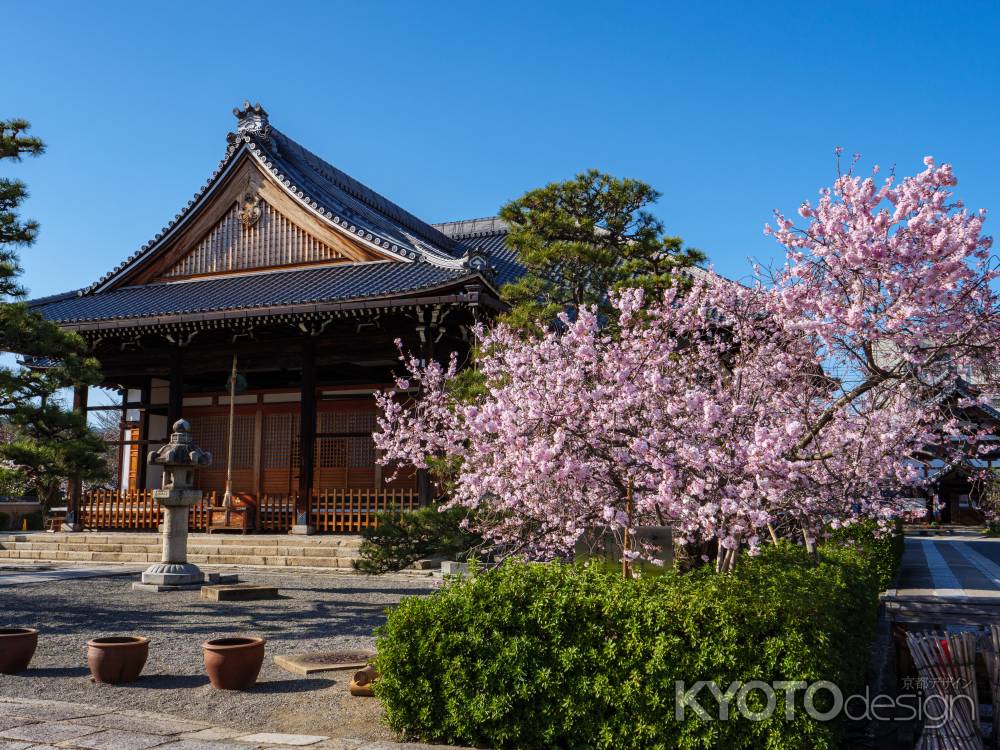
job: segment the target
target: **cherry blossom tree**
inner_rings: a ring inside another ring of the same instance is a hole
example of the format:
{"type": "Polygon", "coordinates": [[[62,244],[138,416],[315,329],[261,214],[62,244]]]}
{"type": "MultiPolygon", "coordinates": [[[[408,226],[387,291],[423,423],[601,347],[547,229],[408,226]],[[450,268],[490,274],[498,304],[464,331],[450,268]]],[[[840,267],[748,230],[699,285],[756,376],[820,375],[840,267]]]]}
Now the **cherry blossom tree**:
{"type": "Polygon", "coordinates": [[[605,529],[622,536],[626,559],[651,556],[652,551],[631,541],[639,524],[669,525],[676,543],[714,560],[719,571],[731,569],[740,550],[755,551],[779,523],[801,529],[808,543],[825,527],[864,517],[884,519],[898,512],[894,495],[921,480],[910,456],[934,441],[947,448],[973,443],[976,437],[933,396],[956,362],[987,367],[996,353],[1000,304],[990,286],[997,272],[989,263],[990,240],[981,234],[984,213],[970,214],[951,197],[952,170],[927,159],[925,171],[899,182],[841,174],[814,207],[804,203],[798,213],[809,222],[800,229],[779,212],[773,235],[788,249],[786,266],[749,288],[709,275],[687,291],[669,290],[647,305],[641,290],[628,290],[613,298],[620,323],[613,334],[601,329],[594,309],[584,309],[559,329],[526,339],[506,326],[479,332],[484,395],[467,404],[448,395],[457,365],[406,359],[408,375],[396,384],[419,392],[413,404],[390,393],[377,397],[383,412],[375,442],[387,462],[406,462],[422,468],[431,457],[453,456],[458,464],[450,504],[470,507],[481,533],[501,550],[545,559],[570,553],[588,530],[605,529]]]}

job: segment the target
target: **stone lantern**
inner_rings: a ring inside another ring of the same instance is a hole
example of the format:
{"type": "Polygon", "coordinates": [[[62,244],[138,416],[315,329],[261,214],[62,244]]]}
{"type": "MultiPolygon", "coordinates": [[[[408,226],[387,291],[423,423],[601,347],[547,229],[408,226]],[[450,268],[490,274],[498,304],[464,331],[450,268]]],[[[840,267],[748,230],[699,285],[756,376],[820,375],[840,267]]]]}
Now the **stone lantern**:
{"type": "Polygon", "coordinates": [[[183,418],[174,424],[169,442],[148,454],[148,464],[163,466],[162,488],[153,492],[153,498],[163,506],[164,516],[162,531],[162,561],[149,567],[142,575],[142,583],[134,585],[143,589],[164,590],[200,587],[206,580],[205,574],[195,565],[187,562],[188,516],[190,507],[201,501],[202,492],[192,486],[194,468],[211,464],[212,456],[195,445],[189,433],[191,425],[183,418]]]}

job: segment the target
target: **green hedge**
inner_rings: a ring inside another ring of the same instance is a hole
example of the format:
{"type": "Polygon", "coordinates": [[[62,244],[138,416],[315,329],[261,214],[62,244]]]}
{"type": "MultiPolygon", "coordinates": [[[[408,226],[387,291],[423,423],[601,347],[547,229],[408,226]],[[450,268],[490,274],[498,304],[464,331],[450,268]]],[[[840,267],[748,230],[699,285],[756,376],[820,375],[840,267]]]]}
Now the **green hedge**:
{"type": "MultiPolygon", "coordinates": [[[[742,561],[733,575],[718,575],[706,570],[626,581],[602,566],[508,562],[494,570],[448,584],[432,596],[408,598],[392,611],[378,636],[376,693],[383,703],[389,725],[405,737],[499,748],[671,748],[836,748],[841,728],[836,722],[816,722],[803,711],[802,691],[797,693],[795,719],[783,718],[784,693],[777,692],[778,708],[773,717],[756,723],[739,717],[725,721],[702,721],[689,709],[683,722],[674,718],[676,681],[716,680],[724,690],[733,680],[831,680],[848,695],[862,688],[877,614],[877,596],[883,576],[875,556],[859,545],[824,545],[817,564],[800,549],[786,545],[742,561]]],[[[698,702],[711,712],[719,707],[706,688],[698,702]]],[[[761,694],[750,693],[750,706],[761,705],[761,694]]],[[[820,693],[815,704],[822,709],[827,693],[820,693]]]]}
{"type": "Polygon", "coordinates": [[[881,589],[889,588],[893,582],[903,556],[904,540],[901,520],[897,520],[892,525],[892,533],[881,532],[875,521],[865,520],[841,528],[831,534],[829,544],[855,548],[876,571],[881,589]]]}

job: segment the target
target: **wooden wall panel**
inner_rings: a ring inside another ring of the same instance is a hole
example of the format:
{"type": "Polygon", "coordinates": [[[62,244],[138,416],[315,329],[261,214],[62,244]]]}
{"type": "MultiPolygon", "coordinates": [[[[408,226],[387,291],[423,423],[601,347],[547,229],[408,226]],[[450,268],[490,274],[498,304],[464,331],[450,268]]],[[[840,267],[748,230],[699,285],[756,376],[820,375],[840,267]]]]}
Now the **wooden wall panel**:
{"type": "MultiPolygon", "coordinates": [[[[393,481],[381,481],[393,476],[393,471],[376,469],[374,441],[365,434],[376,429],[374,404],[364,399],[319,403],[317,433],[354,433],[342,436],[317,438],[313,489],[318,492],[346,489],[411,489],[416,487],[414,471],[406,469],[399,471],[393,481]]],[[[238,406],[235,421],[233,492],[285,495],[296,492],[299,474],[298,404],[238,406]]],[[[190,420],[193,439],[201,448],[213,454],[213,465],[197,472],[197,486],[205,491],[223,492],[225,487],[227,414],[222,407],[188,407],[185,416],[190,420]]]]}

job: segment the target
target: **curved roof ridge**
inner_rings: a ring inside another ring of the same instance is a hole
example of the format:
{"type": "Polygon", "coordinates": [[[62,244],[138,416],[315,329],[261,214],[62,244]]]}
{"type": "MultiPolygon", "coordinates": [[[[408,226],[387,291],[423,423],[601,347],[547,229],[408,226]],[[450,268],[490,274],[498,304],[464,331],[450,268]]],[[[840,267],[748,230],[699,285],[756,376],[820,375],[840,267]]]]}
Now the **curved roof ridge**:
{"type": "Polygon", "coordinates": [[[305,164],[312,172],[363,203],[370,208],[392,219],[416,234],[431,245],[438,244],[448,251],[455,249],[450,237],[439,231],[434,225],[420,219],[394,202],[327,161],[276,128],[271,128],[270,135],[280,150],[283,145],[298,151],[305,164]]]}
{"type": "Polygon", "coordinates": [[[509,227],[498,215],[478,218],[435,223],[433,226],[441,232],[456,241],[469,238],[508,233],[509,227]]]}

